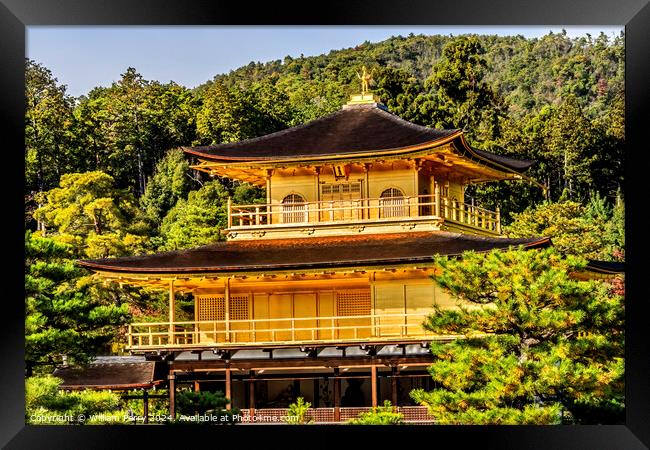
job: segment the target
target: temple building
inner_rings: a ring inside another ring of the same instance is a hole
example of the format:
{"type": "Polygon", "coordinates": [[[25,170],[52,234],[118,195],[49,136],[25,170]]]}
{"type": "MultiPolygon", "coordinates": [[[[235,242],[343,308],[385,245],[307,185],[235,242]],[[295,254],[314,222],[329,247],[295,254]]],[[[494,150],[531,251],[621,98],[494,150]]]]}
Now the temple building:
{"type": "Polygon", "coordinates": [[[407,122],[388,111],[375,95],[364,91],[333,114],[282,131],[239,142],[183,149],[198,161],[193,169],[263,187],[266,191],[265,203],[247,205],[227,204],[228,222],[224,240],[199,248],[140,256],[78,262],[107,280],[135,286],[148,286],[169,292],[169,319],[161,323],[135,323],[128,325],[127,350],[164,368],[170,392],[170,411],[174,414],[174,390],[187,384],[197,390],[220,390],[248,417],[286,414],[286,407],[300,395],[313,405],[311,413],[317,422],[342,422],[389,399],[411,423],[431,421],[425,407],[415,405],[407,394],[416,387],[432,388],[426,368],[433,361],[428,346],[432,340],[452,340],[455,336],[432,335],[421,326],[434,304],[444,308],[455,306],[454,300],[432,280],[434,255],[458,256],[469,250],[481,252],[521,245],[532,249],[550,245],[549,238],[502,238],[500,210],[491,211],[465,201],[465,189],[469,184],[518,179],[529,180],[524,173],[534,162],[502,156],[470,147],[461,130],[432,129],[407,122]],[[192,293],[195,317],[190,321],[176,320],[176,293],[192,293]]]}

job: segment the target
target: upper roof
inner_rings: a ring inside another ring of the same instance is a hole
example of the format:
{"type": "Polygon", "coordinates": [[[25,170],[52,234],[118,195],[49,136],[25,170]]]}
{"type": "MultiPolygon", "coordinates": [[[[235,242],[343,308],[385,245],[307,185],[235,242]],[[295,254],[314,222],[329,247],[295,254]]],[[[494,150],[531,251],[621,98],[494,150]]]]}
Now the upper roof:
{"type": "Polygon", "coordinates": [[[418,125],[405,120],[387,111],[383,105],[376,103],[362,105],[346,105],[340,110],[315,120],[277,132],[242,141],[209,146],[185,147],[184,151],[202,159],[227,163],[244,162],[261,162],[282,160],[319,159],[337,155],[346,156],[369,156],[395,151],[407,152],[458,140],[462,141],[461,150],[470,156],[520,172],[531,166],[535,161],[512,158],[470,148],[461,137],[463,132],[458,129],[434,129],[418,125]]]}
{"type": "Polygon", "coordinates": [[[199,248],[141,256],[94,260],[81,260],[79,264],[90,269],[114,272],[141,272],[148,273],[245,272],[271,270],[380,265],[389,264],[404,264],[416,262],[432,262],[434,255],[459,255],[468,250],[480,252],[520,245],[527,247],[541,247],[550,245],[550,238],[520,238],[516,239],[484,237],[440,231],[426,232],[395,233],[325,237],[318,238],[314,237],[287,239],[249,240],[219,242],[199,248]]]}

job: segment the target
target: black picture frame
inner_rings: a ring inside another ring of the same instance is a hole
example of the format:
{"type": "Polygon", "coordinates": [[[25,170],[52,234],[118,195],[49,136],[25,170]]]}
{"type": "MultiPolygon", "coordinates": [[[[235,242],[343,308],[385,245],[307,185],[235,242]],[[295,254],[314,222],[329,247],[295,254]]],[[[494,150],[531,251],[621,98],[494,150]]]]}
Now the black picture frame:
{"type": "Polygon", "coordinates": [[[643,295],[647,290],[642,273],[648,253],[644,207],[647,189],[643,173],[648,171],[644,158],[649,149],[645,135],[650,98],[650,6],[647,0],[578,0],[568,3],[564,0],[501,0],[497,1],[457,0],[450,2],[415,0],[404,1],[306,2],[261,3],[181,0],[0,0],[0,123],[2,127],[4,223],[17,238],[4,234],[3,281],[9,288],[2,298],[2,367],[0,371],[0,444],[9,448],[109,448],[132,447],[135,439],[142,439],[145,446],[239,445],[329,447],[347,447],[360,438],[363,446],[443,446],[509,449],[637,449],[650,447],[650,341],[645,333],[649,300],[643,295]],[[285,426],[238,427],[162,426],[25,426],[24,421],[24,313],[20,286],[22,261],[23,209],[19,191],[23,187],[25,27],[32,25],[263,25],[277,25],[624,25],[626,32],[626,231],[627,238],[626,259],[626,424],[602,426],[400,427],[291,427],[290,433],[285,426]],[[196,439],[209,439],[199,445],[196,439]]]}

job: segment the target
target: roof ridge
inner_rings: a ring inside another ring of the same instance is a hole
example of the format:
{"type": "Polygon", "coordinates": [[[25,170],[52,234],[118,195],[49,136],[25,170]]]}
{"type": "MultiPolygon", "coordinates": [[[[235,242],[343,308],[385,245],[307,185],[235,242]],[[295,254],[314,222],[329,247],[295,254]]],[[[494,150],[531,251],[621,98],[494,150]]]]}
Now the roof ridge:
{"type": "Polygon", "coordinates": [[[438,132],[450,132],[463,131],[459,128],[436,128],[420,125],[407,120],[390,111],[387,109],[377,107],[373,108],[380,114],[386,115],[390,119],[396,122],[417,130],[425,132],[435,131],[438,132]]]}

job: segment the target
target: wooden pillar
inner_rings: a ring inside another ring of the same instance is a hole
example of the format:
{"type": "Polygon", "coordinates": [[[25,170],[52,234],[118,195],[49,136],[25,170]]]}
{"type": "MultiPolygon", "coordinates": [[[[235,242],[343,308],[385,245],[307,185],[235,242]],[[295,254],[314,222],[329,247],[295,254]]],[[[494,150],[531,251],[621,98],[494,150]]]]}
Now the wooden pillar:
{"type": "Polygon", "coordinates": [[[169,393],[169,414],[174,421],[176,417],[175,410],[175,381],[176,375],[172,372],[168,375],[169,393]]]}
{"type": "Polygon", "coordinates": [[[267,224],[272,224],[272,209],[271,205],[272,201],[271,190],[271,178],[273,173],[273,169],[267,169],[265,178],[266,180],[266,186],[267,220],[267,224]]]}
{"type": "Polygon", "coordinates": [[[230,343],[230,277],[225,279],[224,298],[224,308],[225,330],[225,341],[230,343]]]}
{"type": "Polygon", "coordinates": [[[500,209],[498,205],[496,208],[496,232],[499,234],[501,234],[501,220],[500,209]]]}
{"type": "Polygon", "coordinates": [[[315,218],[317,222],[321,222],[321,215],[322,211],[320,211],[321,207],[320,176],[322,170],[321,166],[315,166],[314,169],[316,177],[316,187],[315,198],[317,203],[316,206],[316,216],[315,218]]]}
{"type": "Polygon", "coordinates": [[[255,412],[255,388],[254,379],[255,373],[251,369],[250,373],[249,388],[249,411],[252,422],[255,412]]]}
{"type": "Polygon", "coordinates": [[[174,280],[170,280],[169,289],[169,321],[168,344],[174,345],[175,342],[174,335],[175,328],[174,324],[175,320],[175,297],[174,280]]]}
{"type": "Polygon", "coordinates": [[[144,423],[147,424],[149,423],[148,417],[149,413],[149,403],[148,392],[145,388],[145,390],[143,390],[143,409],[144,423]]]}
{"type": "Polygon", "coordinates": [[[376,272],[374,271],[370,273],[369,279],[369,283],[371,292],[371,318],[372,330],[371,332],[372,336],[379,336],[381,332],[377,329],[376,316],[376,309],[375,290],[376,272]]]}
{"type": "Polygon", "coordinates": [[[194,392],[200,392],[200,385],[199,381],[194,381],[194,392]]]}
{"type": "Polygon", "coordinates": [[[230,410],[232,406],[231,389],[231,371],[230,367],[226,367],[225,372],[225,396],[229,401],[226,405],[226,410],[230,410]]]}
{"type": "Polygon", "coordinates": [[[372,163],[364,163],[365,186],[364,188],[363,197],[365,197],[365,202],[361,202],[363,207],[364,203],[365,203],[365,208],[363,208],[363,212],[362,217],[364,219],[370,219],[370,202],[369,197],[370,199],[369,188],[369,171],[372,163]]]}
{"type": "Polygon", "coordinates": [[[230,196],[229,196],[227,200],[227,222],[228,228],[231,228],[233,224],[232,215],[232,200],[230,196]]]}
{"type": "Polygon", "coordinates": [[[434,200],[435,212],[434,214],[442,218],[441,207],[440,190],[440,186],[438,182],[434,180],[434,200]]]}
{"type": "Polygon", "coordinates": [[[372,408],[377,407],[377,366],[373,364],[371,367],[371,388],[372,408]]]}
{"type": "Polygon", "coordinates": [[[397,367],[393,366],[392,368],[391,366],[391,402],[393,406],[393,411],[396,411],[398,399],[397,401],[397,367]]]}
{"type": "Polygon", "coordinates": [[[341,388],[341,380],[339,377],[339,369],[335,367],[334,372],[334,376],[333,380],[334,386],[333,392],[334,398],[334,421],[339,423],[340,419],[340,410],[341,388]]]}

